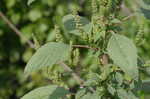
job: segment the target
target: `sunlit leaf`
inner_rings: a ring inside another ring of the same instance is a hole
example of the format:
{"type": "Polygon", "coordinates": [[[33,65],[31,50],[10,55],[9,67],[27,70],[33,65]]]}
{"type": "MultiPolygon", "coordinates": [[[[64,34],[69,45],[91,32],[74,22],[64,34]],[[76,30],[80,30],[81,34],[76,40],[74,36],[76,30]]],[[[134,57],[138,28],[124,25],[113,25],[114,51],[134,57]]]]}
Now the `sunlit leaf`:
{"type": "Polygon", "coordinates": [[[45,67],[51,66],[57,63],[58,62],[63,61],[68,59],[69,49],[69,45],[67,45],[63,43],[57,43],[52,42],[48,43],[44,45],[40,48],[37,51],[31,58],[27,64],[26,68],[25,69],[25,74],[28,74],[32,72],[36,71],[45,67]]]}
{"type": "Polygon", "coordinates": [[[118,66],[126,73],[133,78],[137,80],[138,79],[138,75],[137,60],[137,50],[135,46],[131,40],[124,36],[117,34],[112,34],[112,36],[109,41],[107,49],[108,53],[110,57],[114,62],[117,66],[118,66]]]}

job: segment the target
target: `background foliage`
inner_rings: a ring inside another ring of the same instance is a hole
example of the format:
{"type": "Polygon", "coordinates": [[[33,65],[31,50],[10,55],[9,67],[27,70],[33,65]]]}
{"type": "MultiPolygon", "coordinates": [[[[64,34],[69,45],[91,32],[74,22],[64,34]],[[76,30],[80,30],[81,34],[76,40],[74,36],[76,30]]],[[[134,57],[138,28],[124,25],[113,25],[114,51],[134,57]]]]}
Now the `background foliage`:
{"type": "MultiPolygon", "coordinates": [[[[31,7],[27,5],[27,0],[0,0],[0,9],[16,26],[23,34],[28,40],[32,40],[33,32],[42,46],[46,42],[55,41],[55,36],[54,25],[58,23],[62,32],[63,30],[62,21],[62,17],[67,14],[72,12],[75,6],[78,8],[81,16],[85,16],[90,19],[89,15],[91,14],[90,10],[91,8],[90,4],[90,0],[39,0],[38,2],[34,2],[31,7]]],[[[46,73],[40,72],[42,74],[34,73],[31,77],[27,78],[23,77],[23,71],[24,67],[34,52],[34,50],[29,47],[24,39],[19,38],[6,24],[1,18],[0,21],[0,79],[1,77],[0,84],[0,98],[5,99],[17,99],[24,95],[27,92],[36,87],[41,85],[45,85],[49,83],[52,83],[52,79],[56,77],[55,73],[50,74],[50,78],[46,73]]],[[[134,2],[137,0],[125,0],[122,8],[123,12],[119,14],[121,20],[125,17],[131,15],[135,15],[127,20],[126,20],[121,23],[121,28],[117,28],[120,30],[120,34],[124,34],[130,38],[134,39],[139,45],[138,50],[141,58],[148,63],[150,58],[150,33],[150,10],[148,6],[150,4],[149,0],[143,0],[147,6],[143,5],[139,5],[139,4],[134,2]],[[139,31],[143,31],[142,40],[137,39],[136,35],[139,31]],[[138,25],[142,23],[142,26],[138,25]],[[138,28],[141,27],[141,30],[138,28]]],[[[65,42],[69,42],[69,37],[70,35],[63,33],[64,37],[66,37],[65,42]]],[[[67,80],[70,86],[74,86],[74,81],[71,79],[67,80]]],[[[83,64],[92,64],[88,60],[92,58],[86,58],[83,64]]],[[[57,70],[53,72],[62,72],[61,68],[57,70]]],[[[85,67],[84,71],[88,71],[89,67],[85,67]]],[[[143,76],[143,79],[147,79],[147,77],[143,76]]],[[[60,80],[66,80],[65,78],[60,80]]],[[[83,71],[83,75],[85,75],[83,71]]],[[[149,94],[149,92],[145,94],[149,94]]]]}

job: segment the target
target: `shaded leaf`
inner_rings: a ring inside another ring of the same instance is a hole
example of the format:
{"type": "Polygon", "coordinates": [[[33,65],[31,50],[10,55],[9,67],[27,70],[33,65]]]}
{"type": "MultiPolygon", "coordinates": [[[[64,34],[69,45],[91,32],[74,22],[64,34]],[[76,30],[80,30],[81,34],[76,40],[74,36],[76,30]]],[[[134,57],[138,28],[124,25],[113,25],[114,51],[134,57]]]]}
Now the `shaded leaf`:
{"type": "Polygon", "coordinates": [[[114,62],[117,65],[126,73],[132,77],[132,78],[137,79],[138,79],[138,75],[137,60],[137,50],[135,46],[132,41],[127,38],[127,37],[119,35],[120,34],[113,34],[109,41],[107,49],[108,53],[110,57],[114,62]]]}
{"type": "Polygon", "coordinates": [[[66,89],[59,87],[55,85],[51,85],[49,86],[41,87],[33,90],[33,91],[30,92],[23,96],[21,99],[59,99],[63,97],[67,94],[69,93],[66,89]]]}
{"type": "Polygon", "coordinates": [[[25,70],[25,74],[28,73],[26,74],[36,71],[45,67],[51,66],[57,63],[58,62],[63,61],[68,59],[69,49],[69,45],[68,45],[61,43],[57,43],[52,42],[48,43],[44,45],[40,48],[37,51],[31,58],[27,64],[25,70]]]}
{"type": "Polygon", "coordinates": [[[149,10],[147,9],[142,8],[140,9],[141,11],[147,19],[150,19],[150,8],[149,10]]]}
{"type": "MultiPolygon", "coordinates": [[[[70,14],[63,17],[63,23],[65,28],[67,32],[77,35],[81,35],[80,34],[78,30],[76,30],[76,23],[73,15],[70,14]]],[[[89,20],[83,17],[80,17],[80,23],[82,24],[83,28],[83,29],[86,33],[90,33],[92,28],[92,26],[89,20]]]]}
{"type": "Polygon", "coordinates": [[[146,80],[142,81],[142,82],[140,86],[137,90],[138,90],[142,91],[146,93],[150,93],[150,80],[146,80]]]}

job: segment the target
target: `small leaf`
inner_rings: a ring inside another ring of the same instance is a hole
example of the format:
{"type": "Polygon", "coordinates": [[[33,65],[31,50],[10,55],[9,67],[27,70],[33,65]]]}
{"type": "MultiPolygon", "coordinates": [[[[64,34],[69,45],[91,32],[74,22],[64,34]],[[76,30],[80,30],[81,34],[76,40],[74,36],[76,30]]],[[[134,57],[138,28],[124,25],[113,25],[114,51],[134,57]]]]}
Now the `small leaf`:
{"type": "Polygon", "coordinates": [[[81,97],[85,95],[86,91],[86,89],[82,89],[78,91],[75,97],[77,97],[74,99],[81,99],[81,97]]]}
{"type": "Polygon", "coordinates": [[[137,50],[135,46],[132,41],[127,38],[127,37],[119,35],[120,34],[112,34],[112,36],[109,41],[107,49],[108,53],[110,57],[114,62],[117,66],[118,66],[127,74],[132,77],[132,78],[137,80],[138,78],[138,74],[137,59],[137,50]]]}
{"type": "Polygon", "coordinates": [[[114,95],[116,91],[115,88],[113,88],[109,83],[107,90],[108,90],[110,94],[114,95]]]}
{"type": "Polygon", "coordinates": [[[118,19],[114,18],[115,19],[111,20],[111,23],[116,24],[120,23],[122,22],[118,19]]]}
{"type": "Polygon", "coordinates": [[[57,63],[58,62],[67,60],[69,55],[69,49],[70,49],[69,45],[68,45],[61,43],[57,43],[51,42],[49,43],[48,43],[44,45],[40,48],[37,51],[31,58],[27,64],[26,68],[25,69],[25,75],[27,72],[27,74],[41,69],[45,67],[51,66],[57,63]]]}
{"type": "Polygon", "coordinates": [[[100,77],[102,81],[103,81],[107,79],[108,79],[108,77],[111,72],[110,65],[107,65],[102,68],[102,73],[100,77]]]}
{"type": "Polygon", "coordinates": [[[28,0],[28,3],[27,4],[29,5],[35,1],[36,0],[28,0]]]}
{"type": "Polygon", "coordinates": [[[133,94],[134,93],[130,91],[129,90],[128,95],[130,98],[128,99],[140,99],[138,98],[133,94]]]}
{"type": "Polygon", "coordinates": [[[122,89],[118,89],[117,92],[117,96],[118,94],[119,99],[130,99],[128,96],[128,92],[127,94],[126,90],[122,89]]]}
{"type": "Polygon", "coordinates": [[[116,80],[120,86],[121,84],[122,86],[123,81],[123,77],[122,74],[117,72],[115,76],[116,80]]]}
{"type": "MultiPolygon", "coordinates": [[[[73,15],[70,14],[63,17],[63,23],[65,28],[67,32],[77,35],[80,35],[78,30],[76,30],[76,23],[73,15]]],[[[83,30],[87,33],[90,33],[92,29],[92,26],[89,20],[83,17],[80,17],[80,22],[83,26],[83,30]]]]}
{"type": "Polygon", "coordinates": [[[84,86],[96,86],[97,85],[100,78],[98,74],[96,73],[90,73],[86,76],[88,76],[88,80],[84,82],[84,86]]]}
{"type": "Polygon", "coordinates": [[[59,99],[63,97],[67,94],[69,93],[66,89],[59,87],[55,85],[51,85],[49,86],[41,87],[33,90],[33,91],[30,92],[23,96],[21,99],[59,99]]]}

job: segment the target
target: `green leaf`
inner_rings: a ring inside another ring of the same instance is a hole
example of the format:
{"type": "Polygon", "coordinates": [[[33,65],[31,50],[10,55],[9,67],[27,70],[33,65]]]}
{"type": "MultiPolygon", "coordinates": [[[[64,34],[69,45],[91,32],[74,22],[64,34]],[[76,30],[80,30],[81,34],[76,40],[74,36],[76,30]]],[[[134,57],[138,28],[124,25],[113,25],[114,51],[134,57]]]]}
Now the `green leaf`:
{"type": "MultiPolygon", "coordinates": [[[[70,14],[63,17],[63,19],[64,28],[65,28],[67,32],[77,35],[81,35],[80,34],[78,30],[76,30],[76,23],[73,15],[70,14]]],[[[89,20],[83,17],[80,17],[80,22],[83,26],[83,30],[87,33],[90,33],[92,29],[92,26],[89,20]]]]}
{"type": "Polygon", "coordinates": [[[130,91],[129,90],[128,95],[130,98],[128,99],[140,99],[138,98],[133,94],[134,93],[130,91]]]}
{"type": "Polygon", "coordinates": [[[66,89],[59,87],[55,85],[51,85],[49,86],[41,87],[33,90],[33,91],[30,92],[23,96],[21,99],[59,99],[63,97],[67,94],[69,93],[66,89]]]}
{"type": "Polygon", "coordinates": [[[110,94],[115,95],[116,90],[114,89],[116,88],[111,87],[113,86],[109,84],[107,90],[108,90],[110,94]]]}
{"type": "Polygon", "coordinates": [[[137,59],[137,50],[135,46],[131,40],[124,36],[122,36],[118,34],[112,34],[112,36],[109,41],[107,49],[108,53],[110,57],[114,62],[117,66],[118,66],[127,74],[132,77],[132,78],[137,80],[138,78],[138,74],[137,59]]]}
{"type": "Polygon", "coordinates": [[[150,80],[143,80],[139,88],[137,89],[141,91],[142,91],[146,93],[150,93],[150,80]]]}
{"type": "Polygon", "coordinates": [[[127,94],[126,90],[122,89],[118,89],[117,92],[117,96],[118,94],[119,99],[130,99],[128,96],[128,92],[127,94]]]}
{"type": "Polygon", "coordinates": [[[122,22],[118,19],[115,18],[110,21],[112,22],[110,23],[117,24],[122,22]]]}
{"type": "Polygon", "coordinates": [[[86,89],[82,89],[78,91],[75,97],[75,99],[81,99],[81,97],[85,95],[86,91],[86,89]]]}
{"type": "Polygon", "coordinates": [[[27,4],[29,5],[35,1],[36,0],[28,0],[28,3],[27,4]]]}
{"type": "Polygon", "coordinates": [[[69,45],[68,45],[61,43],[57,43],[52,42],[48,43],[44,45],[40,48],[37,51],[31,58],[27,64],[26,68],[25,69],[25,75],[26,73],[28,74],[35,71],[39,70],[45,67],[51,66],[57,63],[58,62],[67,60],[69,55],[69,49],[70,49],[69,45]]]}
{"type": "Polygon", "coordinates": [[[122,86],[123,81],[123,77],[121,73],[117,72],[115,76],[116,80],[120,86],[121,84],[122,86]]]}
{"type": "Polygon", "coordinates": [[[100,77],[102,81],[106,80],[111,72],[110,65],[106,65],[108,66],[104,66],[102,69],[102,75],[101,73],[100,77]]]}
{"type": "Polygon", "coordinates": [[[150,76],[150,67],[145,67],[146,74],[149,76],[150,76]]]}
{"type": "Polygon", "coordinates": [[[119,89],[117,90],[117,94],[119,98],[120,99],[139,99],[132,93],[134,92],[128,91],[127,93],[127,91],[123,89],[119,89]]]}

